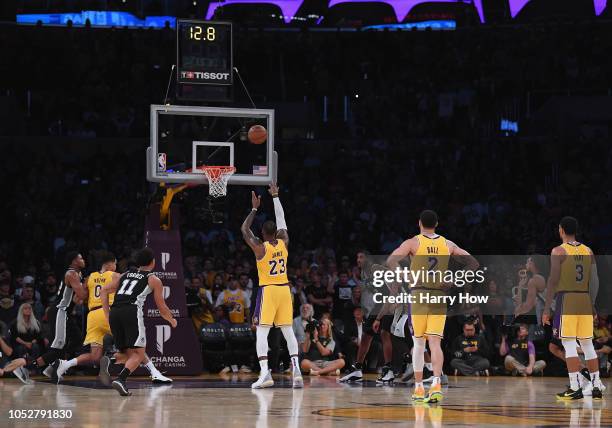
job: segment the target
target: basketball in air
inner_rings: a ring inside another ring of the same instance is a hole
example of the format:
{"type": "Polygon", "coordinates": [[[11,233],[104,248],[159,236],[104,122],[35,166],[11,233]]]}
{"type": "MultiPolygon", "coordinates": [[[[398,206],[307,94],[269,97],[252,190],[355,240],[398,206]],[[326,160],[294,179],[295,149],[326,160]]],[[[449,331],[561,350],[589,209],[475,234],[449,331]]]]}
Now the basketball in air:
{"type": "Polygon", "coordinates": [[[250,143],[255,144],[263,144],[267,139],[267,129],[260,125],[254,125],[249,128],[248,134],[248,139],[250,143]]]}

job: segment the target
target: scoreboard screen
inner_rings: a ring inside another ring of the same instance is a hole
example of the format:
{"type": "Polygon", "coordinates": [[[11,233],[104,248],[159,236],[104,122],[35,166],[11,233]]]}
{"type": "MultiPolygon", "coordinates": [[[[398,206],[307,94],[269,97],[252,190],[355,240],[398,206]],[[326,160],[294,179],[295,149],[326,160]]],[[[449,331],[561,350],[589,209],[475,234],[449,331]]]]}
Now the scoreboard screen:
{"type": "Polygon", "coordinates": [[[232,27],[231,23],[225,22],[207,21],[177,20],[176,30],[177,34],[177,79],[178,83],[220,85],[233,85],[232,27]]]}

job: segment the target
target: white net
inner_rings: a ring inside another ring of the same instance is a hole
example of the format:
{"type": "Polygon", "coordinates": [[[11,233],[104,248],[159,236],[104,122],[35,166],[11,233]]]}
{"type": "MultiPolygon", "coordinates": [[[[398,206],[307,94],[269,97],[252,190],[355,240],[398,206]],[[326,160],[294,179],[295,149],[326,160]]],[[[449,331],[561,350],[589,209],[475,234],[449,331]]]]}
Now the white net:
{"type": "Polygon", "coordinates": [[[209,194],[214,197],[219,197],[227,195],[227,183],[229,179],[235,171],[235,167],[231,166],[204,166],[202,169],[208,180],[209,188],[209,194]]]}

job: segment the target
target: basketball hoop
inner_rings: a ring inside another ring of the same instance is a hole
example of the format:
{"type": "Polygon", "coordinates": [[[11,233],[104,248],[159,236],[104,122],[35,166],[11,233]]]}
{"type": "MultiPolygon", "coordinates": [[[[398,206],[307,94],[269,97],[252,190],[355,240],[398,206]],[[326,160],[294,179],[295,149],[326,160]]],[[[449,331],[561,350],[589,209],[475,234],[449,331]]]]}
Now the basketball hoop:
{"type": "Polygon", "coordinates": [[[227,195],[227,184],[229,179],[234,173],[236,169],[234,166],[203,166],[198,168],[205,174],[208,180],[209,190],[210,197],[219,197],[227,195]]]}

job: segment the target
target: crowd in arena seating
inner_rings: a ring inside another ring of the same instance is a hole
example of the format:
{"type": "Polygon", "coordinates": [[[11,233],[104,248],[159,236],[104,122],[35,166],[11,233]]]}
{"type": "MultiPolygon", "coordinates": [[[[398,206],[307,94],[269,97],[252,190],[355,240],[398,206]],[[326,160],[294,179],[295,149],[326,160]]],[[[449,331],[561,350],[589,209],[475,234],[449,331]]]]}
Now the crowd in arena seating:
{"type": "MultiPolygon", "coordinates": [[[[354,256],[359,247],[382,253],[388,252],[415,231],[416,208],[428,203],[441,207],[441,231],[475,253],[544,253],[554,241],[554,218],[561,210],[547,193],[535,216],[541,227],[524,222],[525,210],[518,204],[500,203],[497,209],[491,199],[465,204],[455,198],[445,204],[426,191],[436,177],[424,175],[426,169],[415,170],[409,178],[412,202],[382,203],[395,198],[388,187],[373,195],[364,188],[351,195],[349,190],[368,180],[360,159],[367,145],[349,150],[341,143],[326,146],[342,152],[346,163],[341,162],[332,173],[312,173],[305,168],[293,168],[301,174],[281,174],[284,201],[292,242],[289,274],[294,298],[294,330],[307,361],[318,361],[313,373],[333,373],[353,363],[363,328],[362,288],[364,284],[354,256]],[[327,356],[308,346],[315,335],[326,340],[327,356]],[[505,229],[508,233],[507,247],[501,246],[505,229]]],[[[63,172],[54,177],[32,173],[28,180],[32,188],[7,189],[9,201],[18,201],[11,228],[4,225],[0,259],[0,318],[3,338],[21,354],[36,355],[49,345],[46,310],[55,303],[61,265],[56,263],[69,248],[80,248],[88,261],[88,272],[95,269],[98,248],[116,249],[120,270],[125,270],[131,251],[141,245],[144,209],[142,166],[130,170],[125,159],[110,155],[103,163],[94,158],[74,164],[67,155],[49,156],[43,152],[12,152],[15,168],[3,171],[4,178],[16,181],[21,166],[33,161],[38,170],[52,170],[58,163],[65,166],[63,172]],[[125,174],[104,175],[103,164],[111,163],[125,174]],[[80,184],[83,177],[92,180],[88,185],[80,184]],[[74,209],[78,205],[91,215],[74,209]]],[[[195,189],[182,198],[185,289],[189,312],[199,335],[204,327],[220,325],[233,333],[230,339],[225,335],[220,347],[208,349],[204,343],[204,352],[219,351],[220,355],[208,369],[215,371],[241,370],[245,372],[256,368],[248,308],[252,308],[257,286],[252,253],[239,236],[238,227],[248,207],[247,189],[233,188],[228,197],[225,224],[216,226],[193,209],[202,201],[204,189],[195,189]],[[225,296],[242,295],[245,309],[236,315],[234,303],[225,296]],[[248,343],[250,352],[238,352],[248,343]]],[[[447,327],[448,372],[477,373],[483,370],[523,373],[540,371],[546,360],[548,373],[562,370],[554,343],[547,349],[544,333],[530,325],[528,351],[523,360],[511,349],[514,342],[526,339],[504,325],[503,315],[516,306],[514,290],[522,281],[517,271],[488,277],[487,292],[491,298],[485,307],[471,309],[472,313],[450,318],[447,327]],[[532,354],[535,366],[528,366],[532,354]]],[[[604,310],[598,319],[595,340],[605,374],[610,350],[611,325],[604,310]]],[[[605,236],[592,231],[606,230],[605,218],[595,218],[602,223],[589,223],[590,217],[584,217],[586,241],[594,241],[596,253],[606,253],[605,236]]],[[[288,367],[280,334],[271,333],[278,344],[271,368],[288,367]]],[[[381,363],[381,345],[375,342],[366,359],[372,371],[381,363]]],[[[397,339],[396,368],[401,367],[406,347],[397,339]]],[[[256,220],[255,231],[272,213],[266,205],[256,220]]],[[[389,154],[391,174],[400,173],[401,164],[394,165],[389,154]]],[[[496,195],[502,199],[512,200],[513,193],[496,195]]],[[[76,315],[83,317],[83,306],[76,305],[76,315]]],[[[313,149],[309,157],[328,155],[313,149]]],[[[460,149],[475,152],[479,145],[460,149]]],[[[426,154],[436,148],[423,145],[426,154]]],[[[298,151],[306,149],[297,142],[298,151]]]]}
{"type": "MultiPolygon", "coordinates": [[[[358,32],[354,33],[270,32],[235,27],[235,61],[257,102],[308,101],[313,115],[322,118],[322,97],[327,95],[329,124],[311,124],[318,135],[333,136],[339,131],[375,138],[431,137],[436,136],[471,138],[487,129],[509,110],[537,109],[551,93],[608,94],[612,66],[604,53],[611,48],[610,27],[604,23],[463,28],[453,32],[358,32]],[[344,94],[350,97],[353,116],[347,123],[337,119],[342,117],[344,94]],[[524,99],[529,91],[531,101],[524,99]]],[[[147,136],[147,106],[163,102],[172,64],[176,62],[174,30],[128,30],[116,29],[15,27],[1,26],[0,41],[5,54],[0,60],[0,88],[8,89],[1,101],[6,120],[0,126],[2,135],[61,135],[88,138],[114,136],[147,136]]],[[[235,96],[241,101],[245,95],[238,89],[235,96]]]]}
{"type": "MultiPolygon", "coordinates": [[[[309,369],[319,374],[334,373],[353,363],[363,328],[362,279],[354,257],[364,247],[374,254],[387,254],[417,230],[418,212],[431,207],[440,215],[440,231],[474,254],[546,254],[558,240],[556,226],[561,215],[572,214],[581,222],[581,238],[600,255],[612,249],[612,223],[610,219],[612,150],[604,136],[578,136],[569,140],[548,137],[536,142],[526,139],[489,137],[481,129],[493,119],[495,106],[528,91],[594,90],[611,87],[612,63],[603,53],[611,47],[610,27],[595,25],[574,33],[551,27],[464,30],[451,33],[282,34],[261,32],[237,33],[236,57],[253,93],[269,101],[358,94],[351,122],[335,121],[313,125],[320,139],[277,141],[281,162],[279,182],[291,239],[289,275],[294,299],[294,329],[309,369]],[[311,341],[316,335],[324,348],[313,349],[311,341]],[[262,48],[269,63],[261,66],[262,48]]],[[[79,249],[88,263],[88,272],[96,269],[96,251],[107,248],[117,254],[119,271],[125,270],[132,250],[141,247],[144,220],[153,191],[146,183],[141,139],[133,152],[120,152],[112,146],[102,147],[94,155],[79,159],[67,146],[29,148],[4,145],[0,180],[4,185],[4,222],[0,224],[0,337],[20,354],[36,355],[48,347],[47,309],[54,304],[63,266],[58,262],[68,250],[79,249]]],[[[146,137],[148,104],[161,102],[173,58],[174,34],[166,31],[145,31],[27,28],[0,31],[0,43],[7,53],[0,58],[0,85],[11,85],[2,101],[6,120],[0,121],[0,135],[43,135],[75,137],[87,142],[94,137],[146,137]],[[45,79],[39,79],[40,64],[44,64],[45,79]]],[[[196,188],[181,194],[185,289],[189,311],[198,335],[211,324],[233,332],[213,347],[202,344],[211,371],[250,370],[257,367],[249,322],[257,287],[253,256],[237,232],[250,203],[247,188],[231,188],[224,209],[224,225],[213,224],[201,211],[206,189],[196,188]],[[243,296],[246,305],[238,314],[230,296],[243,296]]],[[[447,373],[514,372],[518,374],[555,373],[562,369],[562,348],[546,341],[542,330],[534,326],[508,328],[500,314],[515,306],[513,290],[521,282],[515,272],[487,278],[489,306],[448,320],[446,341],[447,373]]],[[[609,291],[603,288],[595,341],[605,372],[612,343],[609,291]]],[[[280,333],[271,332],[271,369],[288,367],[280,333]]],[[[381,364],[381,346],[376,342],[366,357],[372,370],[381,364]]],[[[273,211],[267,198],[254,226],[256,232],[273,211]]],[[[406,348],[396,339],[395,367],[400,370],[406,348]]],[[[83,306],[75,306],[76,315],[83,318],[83,306]]]]}

